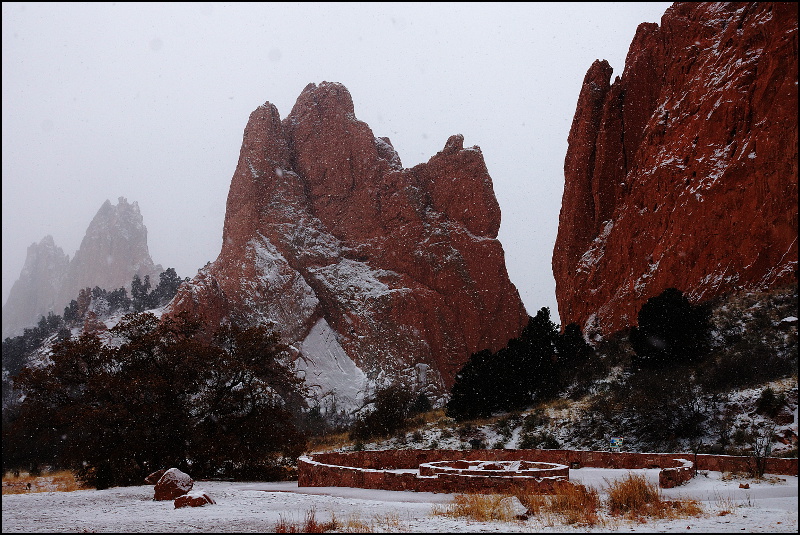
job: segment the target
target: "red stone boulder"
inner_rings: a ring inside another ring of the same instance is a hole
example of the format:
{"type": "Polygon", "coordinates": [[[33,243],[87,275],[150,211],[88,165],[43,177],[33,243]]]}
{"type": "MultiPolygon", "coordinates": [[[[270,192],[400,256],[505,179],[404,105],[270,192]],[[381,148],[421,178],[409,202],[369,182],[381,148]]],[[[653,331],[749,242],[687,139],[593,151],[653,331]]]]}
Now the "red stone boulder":
{"type": "Polygon", "coordinates": [[[144,480],[145,484],[151,485],[155,485],[161,478],[168,469],[164,468],[159,470],[148,475],[144,480]]]}
{"type": "Polygon", "coordinates": [[[193,486],[193,480],[189,475],[176,468],[171,468],[166,471],[155,485],[154,490],[154,501],[172,500],[189,492],[193,486]]]}
{"type": "Polygon", "coordinates": [[[204,490],[196,490],[177,497],[174,501],[174,508],[191,507],[200,507],[209,504],[214,504],[216,503],[204,490]]]}

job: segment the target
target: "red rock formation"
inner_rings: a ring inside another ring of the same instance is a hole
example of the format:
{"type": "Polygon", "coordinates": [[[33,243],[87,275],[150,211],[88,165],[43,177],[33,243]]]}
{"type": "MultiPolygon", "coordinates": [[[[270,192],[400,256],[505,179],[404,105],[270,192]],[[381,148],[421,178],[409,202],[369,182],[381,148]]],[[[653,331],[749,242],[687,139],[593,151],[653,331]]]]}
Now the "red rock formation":
{"type": "Polygon", "coordinates": [[[281,121],[276,107],[267,102],[252,113],[245,129],[239,161],[230,186],[220,256],[177,294],[170,307],[173,313],[185,310],[204,318],[213,327],[224,321],[273,322],[286,341],[295,345],[310,382],[319,381],[321,391],[336,389],[338,395],[353,398],[366,379],[402,378],[426,369],[428,386],[435,394],[452,385],[454,376],[472,352],[487,348],[496,351],[521,332],[528,315],[506,271],[502,247],[497,238],[501,215],[479,147],[464,148],[462,136],[451,136],[444,149],[426,163],[405,170],[388,138],[376,138],[368,126],[356,118],[350,94],[342,84],[324,82],[307,86],[286,118],[281,121]]]}
{"type": "Polygon", "coordinates": [[[742,288],[764,288],[797,280],[797,158],[797,30],[798,12],[797,3],[676,3],[665,12],[660,25],[645,23],[639,27],[628,54],[623,75],[610,83],[611,69],[605,61],[596,61],[585,76],[569,138],[569,147],[565,162],[565,183],[558,235],[552,259],[561,324],[577,322],[589,332],[608,334],[635,323],[641,304],[670,286],[682,290],[695,302],[742,288]]]}

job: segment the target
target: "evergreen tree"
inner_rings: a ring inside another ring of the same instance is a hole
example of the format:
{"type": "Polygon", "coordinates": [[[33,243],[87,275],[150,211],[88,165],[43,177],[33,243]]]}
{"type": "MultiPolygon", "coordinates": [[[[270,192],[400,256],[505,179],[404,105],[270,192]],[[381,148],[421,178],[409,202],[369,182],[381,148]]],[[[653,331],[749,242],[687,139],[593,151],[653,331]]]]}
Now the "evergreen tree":
{"type": "Polygon", "coordinates": [[[184,282],[177,274],[174,268],[168,268],[163,272],[159,274],[159,282],[155,289],[151,292],[150,299],[150,306],[154,308],[165,305],[173,298],[181,284],[184,282]]]}
{"type": "Polygon", "coordinates": [[[659,295],[651,298],[642,306],[638,314],[638,326],[631,329],[630,342],[636,354],[635,361],[638,365],[651,368],[669,366],[694,362],[701,358],[709,349],[710,311],[705,305],[692,305],[682,292],[674,288],[668,288],[659,295]]]}
{"type": "Polygon", "coordinates": [[[500,369],[492,352],[487,349],[473,354],[457,374],[450,394],[450,398],[446,406],[446,415],[459,421],[488,416],[500,408],[499,395],[501,391],[496,376],[500,369]]]}
{"type": "Polygon", "coordinates": [[[121,287],[107,294],[107,298],[109,305],[111,314],[127,311],[131,308],[132,302],[127,294],[127,290],[123,287],[121,287]]]}
{"type": "Polygon", "coordinates": [[[149,275],[145,275],[143,282],[137,273],[132,279],[131,290],[131,296],[134,312],[141,312],[147,309],[149,304],[148,293],[150,289],[150,282],[149,275]]]}
{"type": "Polygon", "coordinates": [[[558,376],[559,388],[564,388],[574,381],[589,364],[590,359],[595,353],[594,348],[586,342],[581,331],[580,326],[576,323],[570,323],[565,328],[563,333],[559,335],[556,344],[556,348],[558,368],[558,376]]]}
{"type": "Polygon", "coordinates": [[[69,325],[73,325],[78,322],[80,318],[78,310],[78,305],[77,300],[73,299],[69,304],[64,310],[63,317],[65,323],[69,325]]]}
{"type": "Polygon", "coordinates": [[[495,412],[517,410],[530,406],[536,400],[546,399],[556,394],[559,388],[556,346],[558,339],[558,326],[550,320],[550,311],[544,306],[535,316],[531,317],[519,337],[509,341],[506,347],[493,354],[488,349],[473,354],[456,377],[446,409],[448,415],[458,420],[462,420],[491,415],[495,412]]]}

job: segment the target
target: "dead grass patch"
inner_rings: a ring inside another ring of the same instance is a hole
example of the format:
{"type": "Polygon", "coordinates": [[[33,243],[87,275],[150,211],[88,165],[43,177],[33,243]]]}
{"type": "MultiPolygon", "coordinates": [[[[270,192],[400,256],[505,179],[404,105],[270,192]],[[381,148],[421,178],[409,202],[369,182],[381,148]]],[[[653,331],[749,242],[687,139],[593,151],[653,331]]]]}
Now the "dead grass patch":
{"type": "Polygon", "coordinates": [[[660,519],[679,519],[702,514],[702,510],[697,500],[664,500],[658,485],[649,482],[642,474],[628,474],[625,478],[611,482],[608,491],[608,508],[611,515],[624,517],[643,522],[649,518],[660,519]]]}
{"type": "Polygon", "coordinates": [[[434,504],[432,514],[451,517],[462,517],[481,522],[496,521],[502,521],[509,522],[515,520],[515,513],[509,496],[496,494],[456,494],[451,502],[443,507],[438,504],[434,504]]]}
{"type": "Polygon", "coordinates": [[[352,446],[353,442],[350,438],[348,432],[341,432],[343,433],[329,434],[322,436],[312,437],[309,441],[308,451],[312,453],[316,452],[329,451],[336,449],[340,449],[348,446],[352,446]]]}
{"type": "Polygon", "coordinates": [[[528,513],[537,517],[547,525],[553,525],[557,520],[568,525],[593,526],[604,523],[600,511],[601,503],[597,489],[579,484],[566,483],[555,487],[553,494],[546,495],[538,494],[531,490],[523,489],[517,495],[521,503],[528,508],[528,513]]]}
{"type": "Polygon", "coordinates": [[[280,515],[279,519],[274,528],[274,533],[322,533],[331,531],[345,533],[362,533],[387,532],[393,531],[400,532],[408,530],[400,521],[399,514],[395,513],[377,514],[373,520],[363,520],[358,512],[351,513],[346,519],[340,521],[333,512],[328,521],[321,522],[317,518],[315,508],[311,508],[306,514],[305,520],[301,522],[293,522],[280,515]]]}
{"type": "Polygon", "coordinates": [[[17,475],[9,473],[5,473],[2,480],[2,494],[17,494],[60,491],[65,492],[69,492],[86,488],[80,482],[70,470],[60,470],[35,476],[22,472],[17,475]]]}
{"type": "Polygon", "coordinates": [[[282,515],[279,516],[279,520],[274,529],[274,533],[322,533],[339,529],[339,524],[333,514],[330,521],[324,522],[319,522],[316,517],[316,510],[313,508],[306,512],[306,517],[304,521],[300,523],[294,523],[288,520],[282,515]]]}

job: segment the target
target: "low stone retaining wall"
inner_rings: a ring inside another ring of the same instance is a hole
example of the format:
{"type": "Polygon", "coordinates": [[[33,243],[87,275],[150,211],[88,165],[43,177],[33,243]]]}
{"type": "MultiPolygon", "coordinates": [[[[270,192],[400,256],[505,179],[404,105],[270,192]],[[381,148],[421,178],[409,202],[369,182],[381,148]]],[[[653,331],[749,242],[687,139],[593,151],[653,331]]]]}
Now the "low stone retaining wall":
{"type": "MultiPolygon", "coordinates": [[[[420,465],[462,460],[475,461],[550,463],[573,468],[589,467],[630,469],[649,468],[660,468],[659,483],[664,489],[679,485],[691,479],[695,469],[729,472],[747,472],[752,461],[749,457],[668,453],[639,453],[572,450],[517,450],[509,449],[487,450],[390,450],[319,453],[301,457],[298,462],[298,486],[342,486],[374,489],[456,493],[469,492],[500,493],[524,485],[542,494],[551,493],[558,484],[568,484],[568,470],[559,469],[558,474],[538,477],[518,471],[513,474],[482,474],[467,469],[454,471],[421,469],[420,465]]],[[[767,458],[766,473],[798,475],[798,459],[767,458]]]]}

